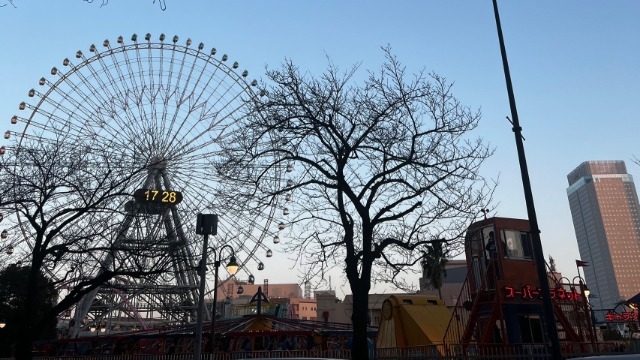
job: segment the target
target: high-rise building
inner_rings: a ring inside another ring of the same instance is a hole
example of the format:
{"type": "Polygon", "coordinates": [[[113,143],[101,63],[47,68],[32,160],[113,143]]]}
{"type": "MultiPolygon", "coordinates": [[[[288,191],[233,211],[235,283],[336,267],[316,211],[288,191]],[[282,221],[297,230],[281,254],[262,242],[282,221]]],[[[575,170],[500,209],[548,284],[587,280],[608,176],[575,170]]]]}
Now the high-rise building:
{"type": "Polygon", "coordinates": [[[624,299],[629,299],[640,292],[640,207],[636,190],[632,176],[628,174],[624,161],[588,161],[581,164],[567,175],[569,185],[567,193],[581,259],[587,262],[589,266],[583,267],[586,283],[593,295],[591,303],[595,309],[612,309],[624,299]]]}

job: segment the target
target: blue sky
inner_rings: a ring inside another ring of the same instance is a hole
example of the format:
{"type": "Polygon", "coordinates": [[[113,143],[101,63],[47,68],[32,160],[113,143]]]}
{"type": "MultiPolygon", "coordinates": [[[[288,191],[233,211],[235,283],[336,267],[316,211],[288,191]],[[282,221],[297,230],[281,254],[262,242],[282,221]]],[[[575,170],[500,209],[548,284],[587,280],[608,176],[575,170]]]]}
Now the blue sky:
{"type": "MultiPolygon", "coordinates": [[[[156,40],[160,33],[180,36],[181,43],[188,37],[227,54],[254,77],[261,78],[266,66],[276,67],[287,57],[302,69],[317,74],[327,66],[327,57],[344,68],[359,62],[362,70],[375,69],[384,61],[380,46],[389,45],[410,71],[433,71],[455,82],[454,92],[465,105],[482,110],[483,118],[478,134],[497,148],[495,156],[487,162],[482,171],[483,176],[500,179],[494,205],[499,216],[527,218],[512,130],[505,117],[510,115],[491,0],[353,1],[324,0],[220,1],[193,0],[189,1],[166,0],[167,8],[164,12],[150,0],[112,0],[102,8],[99,0],[91,4],[80,0],[44,1],[15,0],[16,7],[0,7],[0,19],[4,29],[3,46],[0,52],[0,121],[8,127],[10,118],[40,77],[80,49],[86,51],[90,44],[150,32],[156,40]]],[[[640,94],[640,2],[629,0],[608,1],[574,0],[503,1],[499,3],[501,17],[528,163],[545,255],[554,256],[560,270],[571,278],[576,273],[574,260],[579,257],[566,194],[566,175],[584,160],[625,160],[630,173],[640,182],[640,167],[631,161],[640,151],[636,145],[640,127],[638,108],[640,94]]],[[[264,275],[272,282],[296,282],[295,272],[280,269],[264,275]]],[[[337,273],[332,281],[339,294],[349,292],[337,273]]],[[[277,253],[272,259],[283,263],[286,255],[277,253]]]]}

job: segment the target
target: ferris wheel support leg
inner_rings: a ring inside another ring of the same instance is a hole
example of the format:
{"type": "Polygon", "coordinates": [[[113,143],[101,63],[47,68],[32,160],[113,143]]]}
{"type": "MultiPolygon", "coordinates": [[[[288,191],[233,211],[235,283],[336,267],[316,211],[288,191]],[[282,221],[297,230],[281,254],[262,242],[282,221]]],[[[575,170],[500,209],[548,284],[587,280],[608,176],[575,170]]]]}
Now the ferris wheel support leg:
{"type": "MultiPolygon", "coordinates": [[[[88,313],[92,304],[95,299],[100,287],[97,288],[86,294],[78,304],[76,308],[74,317],[75,321],[74,326],[70,333],[70,338],[77,338],[83,326],[84,319],[88,313]]],[[[133,219],[133,213],[128,213],[121,227],[115,242],[115,247],[117,248],[124,238],[130,226],[133,219]]],[[[102,260],[99,273],[102,273],[106,269],[111,269],[111,265],[113,258],[113,254],[109,254],[102,260]]]]}

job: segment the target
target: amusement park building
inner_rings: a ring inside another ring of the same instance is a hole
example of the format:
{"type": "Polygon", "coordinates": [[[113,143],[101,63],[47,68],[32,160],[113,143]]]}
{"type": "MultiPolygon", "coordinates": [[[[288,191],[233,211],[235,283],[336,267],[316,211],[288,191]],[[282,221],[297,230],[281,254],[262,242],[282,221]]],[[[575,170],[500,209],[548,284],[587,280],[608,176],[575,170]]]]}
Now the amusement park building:
{"type": "MultiPolygon", "coordinates": [[[[326,290],[324,291],[317,291],[314,293],[317,303],[317,318],[322,321],[335,323],[350,324],[353,311],[353,299],[352,295],[346,295],[343,301],[337,298],[334,290],[326,290]]],[[[392,295],[406,295],[404,294],[383,293],[385,294],[369,294],[368,300],[369,322],[369,326],[379,326],[380,322],[382,305],[385,299],[392,295]]]]}
{"type": "Polygon", "coordinates": [[[285,284],[269,284],[268,279],[261,284],[251,284],[245,281],[240,281],[234,278],[230,278],[221,282],[218,287],[217,303],[218,314],[224,317],[229,316],[251,315],[250,311],[255,311],[255,307],[249,305],[256,300],[255,296],[260,291],[269,302],[264,304],[265,308],[274,308],[279,305],[286,313],[286,318],[305,320],[316,320],[317,313],[316,308],[316,299],[304,296],[300,285],[287,283],[285,284]]]}
{"type": "MultiPolygon", "coordinates": [[[[222,318],[249,315],[255,312],[255,297],[259,289],[264,295],[268,302],[263,304],[264,312],[271,312],[280,304],[280,315],[290,319],[309,320],[316,320],[335,323],[350,324],[353,306],[352,295],[346,295],[344,299],[338,299],[334,290],[327,290],[315,291],[312,298],[306,291],[304,295],[300,284],[270,284],[267,279],[261,284],[252,284],[229,277],[218,285],[217,306],[217,315],[222,318]]],[[[369,295],[370,326],[378,326],[380,322],[382,304],[385,299],[394,294],[388,293],[369,295]]],[[[455,291],[450,291],[451,295],[460,291],[460,284],[450,284],[455,291]]],[[[457,264],[457,260],[452,260],[452,264],[457,264]]],[[[207,305],[209,308],[211,303],[209,298],[207,305]]],[[[464,282],[464,275],[461,276],[464,282]]]]}
{"type": "MultiPolygon", "coordinates": [[[[350,324],[353,306],[352,294],[345,296],[344,300],[339,300],[332,289],[324,291],[316,291],[314,295],[317,301],[317,319],[332,322],[350,324]]],[[[442,299],[447,307],[451,308],[455,306],[459,295],[467,275],[467,264],[466,260],[456,259],[450,259],[446,265],[446,274],[443,279],[443,285],[441,289],[442,299]]],[[[369,294],[369,317],[371,326],[379,326],[381,319],[382,305],[385,299],[392,295],[402,296],[408,294],[400,293],[385,293],[381,294],[369,294]]],[[[419,295],[424,295],[439,296],[438,290],[432,287],[426,279],[426,275],[420,279],[420,288],[419,295]]]]}
{"type": "Polygon", "coordinates": [[[624,161],[588,161],[581,164],[567,175],[569,185],[567,192],[581,260],[589,264],[583,268],[586,282],[592,293],[598,295],[592,299],[592,305],[599,309],[612,309],[622,300],[628,300],[640,291],[640,273],[638,269],[640,258],[640,207],[633,179],[627,172],[624,161]]]}
{"type": "Polygon", "coordinates": [[[438,296],[441,292],[442,296],[442,299],[447,307],[452,307],[456,305],[460,292],[467,276],[467,261],[463,259],[449,259],[445,266],[446,273],[444,274],[440,291],[431,285],[425,272],[423,270],[423,277],[419,279],[420,286],[420,290],[419,294],[425,295],[438,296]]]}

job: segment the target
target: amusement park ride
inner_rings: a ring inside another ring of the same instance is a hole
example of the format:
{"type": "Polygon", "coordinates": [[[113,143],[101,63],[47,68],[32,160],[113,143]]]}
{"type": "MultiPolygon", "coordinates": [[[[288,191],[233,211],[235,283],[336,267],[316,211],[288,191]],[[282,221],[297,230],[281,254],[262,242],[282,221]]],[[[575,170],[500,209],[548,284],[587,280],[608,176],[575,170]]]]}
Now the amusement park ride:
{"type": "MultiPolygon", "coordinates": [[[[92,183],[90,174],[104,172],[109,160],[111,183],[123,184],[122,189],[101,204],[102,211],[87,211],[76,233],[80,239],[84,229],[91,229],[91,252],[73,249],[44,270],[58,285],[62,296],[83,280],[107,272],[122,273],[89,293],[67,314],[71,337],[81,336],[92,328],[140,330],[195,321],[198,301],[198,270],[202,253],[202,240],[195,232],[197,213],[207,212],[220,214],[219,233],[210,245],[215,248],[226,245],[233,248],[241,274],[253,279],[252,269],[261,270],[266,266],[260,258],[273,256],[266,239],[277,239],[277,233],[287,225],[277,217],[288,212],[284,207],[285,197],[248,197],[254,191],[231,186],[217,170],[222,160],[221,144],[244,130],[240,123],[250,115],[251,100],[258,96],[255,80],[247,80],[248,72],[214,48],[209,50],[189,39],[180,43],[177,35],[167,39],[163,33],[156,42],[149,34],[139,37],[134,34],[129,43],[121,36],[114,42],[106,40],[62,61],[62,66],[52,68],[49,76],[41,78],[37,87],[28,92],[29,101],[19,104],[20,113],[11,118],[11,129],[3,135],[11,144],[0,148],[4,159],[19,159],[20,154],[62,147],[81,161],[88,175],[78,189],[100,193],[99,185],[92,183]],[[74,263],[65,260],[74,254],[74,263]]],[[[18,212],[4,209],[3,255],[29,264],[35,237],[33,227],[18,212]]],[[[266,175],[272,189],[282,189],[283,176],[292,164],[276,165],[266,175]]],[[[75,197],[59,195],[60,202],[49,206],[73,208],[84,201],[81,194],[75,197]]],[[[59,235],[49,246],[71,247],[69,240],[59,235]]],[[[208,282],[205,293],[210,295],[217,285],[208,282]]],[[[203,265],[215,264],[210,251],[203,265]]],[[[204,320],[211,320],[211,310],[205,308],[204,320]]]]}
{"type": "MultiPolygon", "coordinates": [[[[468,268],[468,274],[459,296],[444,339],[445,344],[455,344],[459,350],[480,345],[541,344],[547,343],[543,323],[544,319],[541,304],[543,296],[537,276],[529,232],[529,221],[507,218],[488,218],[475,223],[468,228],[465,244],[465,250],[468,268]]],[[[571,348],[576,345],[592,344],[597,342],[589,306],[587,288],[581,279],[577,282],[564,281],[551,271],[548,278],[555,319],[561,344],[566,348],[571,348]]]]}

